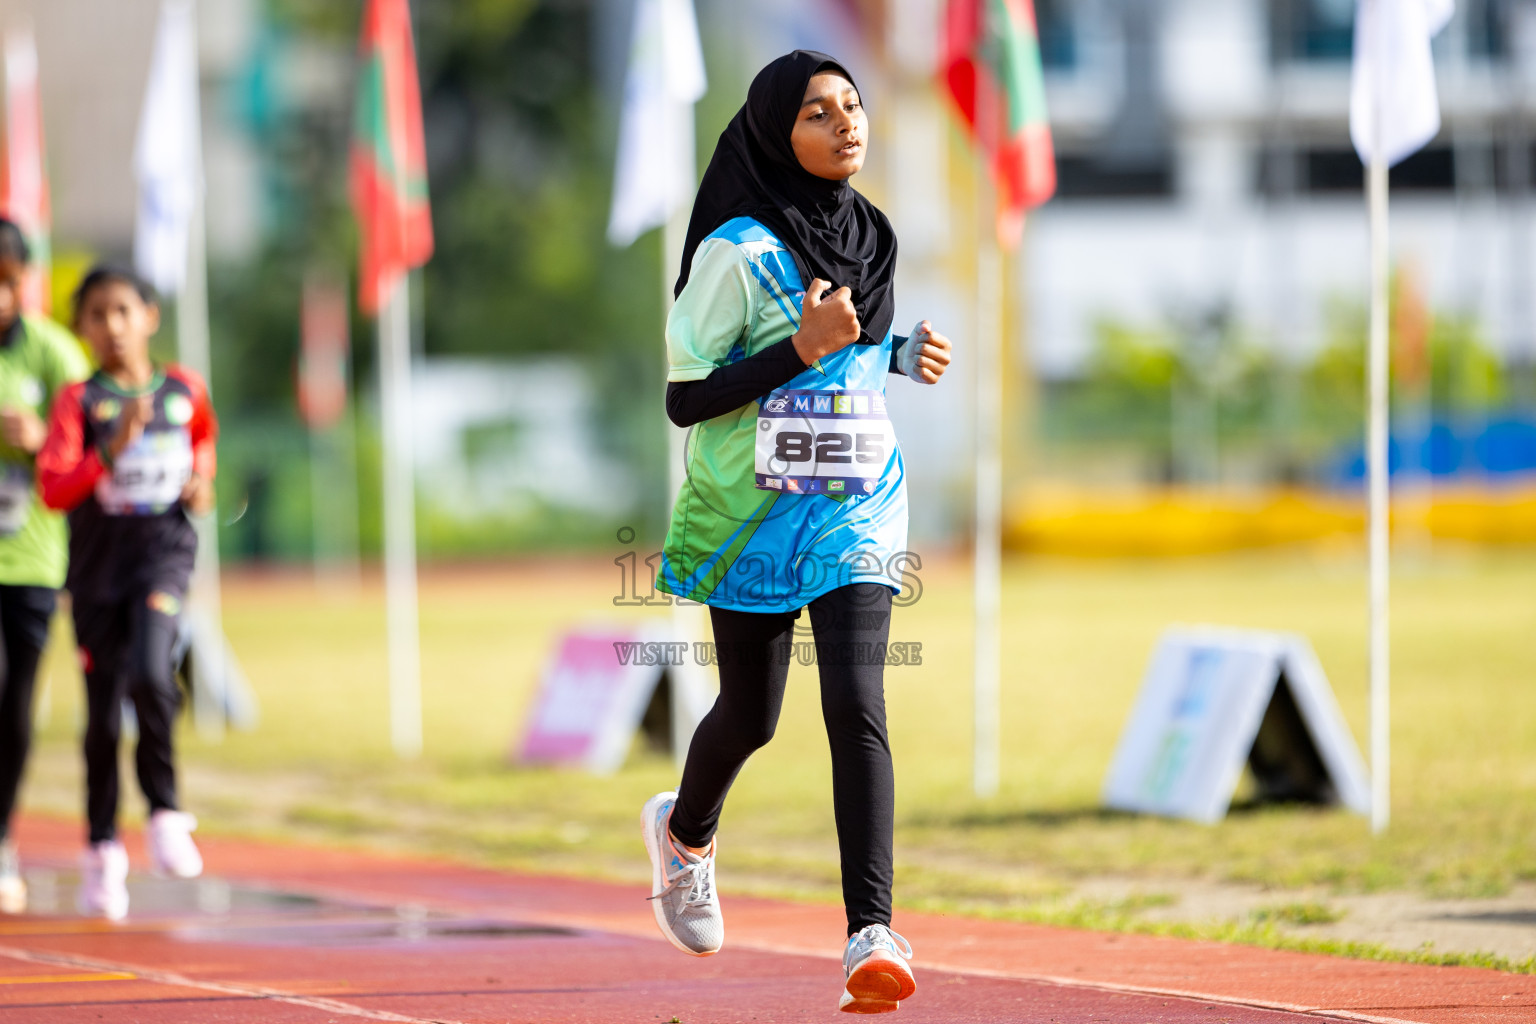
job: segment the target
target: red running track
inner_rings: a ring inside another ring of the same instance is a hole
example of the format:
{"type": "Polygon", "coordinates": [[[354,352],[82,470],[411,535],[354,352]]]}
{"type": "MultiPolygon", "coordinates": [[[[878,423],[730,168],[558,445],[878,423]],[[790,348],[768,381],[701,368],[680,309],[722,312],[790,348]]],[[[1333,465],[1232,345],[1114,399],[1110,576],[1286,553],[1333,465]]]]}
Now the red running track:
{"type": "MultiPolygon", "coordinates": [[[[134,913],[121,925],[83,919],[71,911],[77,825],[27,818],[17,834],[33,884],[36,914],[0,919],[0,1020],[7,1024],[95,1022],[425,1022],[710,1022],[849,1021],[835,1010],[840,984],[841,913],[838,909],[725,896],[727,947],[716,957],[699,960],[680,955],[657,936],[643,892],[634,887],[505,873],[428,860],[221,840],[203,842],[209,875],[193,883],[133,879],[134,913]]],[[[1155,937],[1115,935],[932,915],[902,914],[896,924],[914,943],[919,989],[893,1020],[920,1022],[1039,1022],[1043,1024],[1314,1024],[1320,1018],[1435,1024],[1536,1021],[1536,978],[1475,969],[1375,963],[1155,937]]]]}

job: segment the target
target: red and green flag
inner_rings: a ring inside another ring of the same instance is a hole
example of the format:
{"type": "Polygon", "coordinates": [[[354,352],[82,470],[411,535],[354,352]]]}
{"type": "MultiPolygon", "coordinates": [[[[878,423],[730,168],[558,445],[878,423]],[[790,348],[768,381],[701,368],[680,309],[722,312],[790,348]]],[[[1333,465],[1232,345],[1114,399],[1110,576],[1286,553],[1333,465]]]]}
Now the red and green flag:
{"type": "Polygon", "coordinates": [[[962,122],[989,163],[998,193],[997,229],[1000,243],[1007,248],[1015,247],[1021,238],[1025,211],[1051,198],[1056,186],[1055,161],[1046,110],[1043,76],[1032,0],[949,0],[945,9],[940,72],[962,122]]]}
{"type": "Polygon", "coordinates": [[[421,101],[407,0],[367,0],[360,42],[360,67],[350,168],[352,200],[360,231],[359,305],[366,314],[377,314],[405,272],[428,261],[434,246],[428,195],[421,101]]]}

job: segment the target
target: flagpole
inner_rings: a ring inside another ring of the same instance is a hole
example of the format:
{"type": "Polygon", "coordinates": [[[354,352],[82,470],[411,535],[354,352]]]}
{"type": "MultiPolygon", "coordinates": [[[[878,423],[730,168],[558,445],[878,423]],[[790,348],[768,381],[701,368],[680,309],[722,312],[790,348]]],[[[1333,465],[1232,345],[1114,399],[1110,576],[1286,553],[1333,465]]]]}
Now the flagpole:
{"type": "MultiPolygon", "coordinates": [[[[687,755],[687,749],[696,725],[691,695],[703,692],[706,685],[705,670],[693,657],[694,645],[707,640],[708,635],[704,625],[704,606],[673,596],[670,615],[674,639],[689,644],[679,664],[669,667],[673,682],[670,694],[673,756],[676,768],[681,771],[687,755]]],[[[685,244],[690,208],[685,204],[672,211],[663,227],[663,262],[661,278],[663,300],[664,322],[674,303],[673,285],[680,267],[685,244]]],[[[686,453],[688,431],[669,423],[665,424],[668,434],[668,509],[687,482],[686,453]]],[[[663,354],[665,358],[665,337],[663,333],[663,354]]]]}
{"type": "Polygon", "coordinates": [[[1372,832],[1380,835],[1388,826],[1390,794],[1390,696],[1388,599],[1389,575],[1388,356],[1388,168],[1380,143],[1380,119],[1378,106],[1377,145],[1367,169],[1370,234],[1370,293],[1367,456],[1369,501],[1369,657],[1372,776],[1372,832]]]}
{"type": "Polygon", "coordinates": [[[316,587],[332,596],[354,598],[359,587],[361,573],[356,522],[358,508],[355,460],[349,453],[355,450],[355,428],[352,424],[352,412],[349,408],[338,421],[328,427],[309,427],[312,500],[313,568],[316,587]]]}
{"type": "Polygon", "coordinates": [[[309,428],[312,496],[312,527],[314,534],[314,575],[317,588],[334,597],[355,598],[360,585],[361,572],[357,526],[358,498],[356,463],[356,429],[353,411],[349,407],[336,423],[324,428],[309,428]]]}
{"type": "Polygon", "coordinates": [[[388,296],[378,318],[380,361],[380,396],[383,442],[384,549],[387,616],[391,737],[394,753],[403,759],[419,756],[423,746],[412,441],[411,412],[409,287],[403,273],[388,288],[388,296]]]}
{"type": "Polygon", "coordinates": [[[360,582],[357,522],[356,444],[350,370],[351,327],[347,311],[346,287],[340,274],[318,264],[307,271],[303,285],[300,320],[301,354],[298,387],[301,409],[309,434],[312,500],[313,564],[316,589],[354,598],[360,582]]]}
{"type": "MultiPolygon", "coordinates": [[[[614,245],[624,247],[657,226],[661,227],[661,286],[663,325],[674,305],[673,286],[683,257],[689,218],[689,200],[697,181],[693,108],[707,88],[703,55],[691,0],[637,0],[634,6],[622,109],[620,115],[608,240],[614,245]]],[[[672,748],[680,771],[695,724],[695,696],[706,690],[705,669],[686,654],[680,663],[668,666],[672,748]]],[[[707,636],[703,605],[680,598],[663,596],[647,603],[670,605],[668,628],[674,641],[686,642],[688,654],[707,636]]],[[[686,431],[667,422],[668,508],[686,484],[686,431]]]]}
{"type": "MultiPolygon", "coordinates": [[[[1386,151],[1388,55],[1380,20],[1374,23],[1377,31],[1362,38],[1363,46],[1375,49],[1369,72],[1371,76],[1369,108],[1370,158],[1366,162],[1369,227],[1370,297],[1367,379],[1368,591],[1368,652],[1372,780],[1371,825],[1373,834],[1383,834],[1390,820],[1389,518],[1389,394],[1388,217],[1390,161],[1386,151]]],[[[1379,20],[1385,13],[1379,4],[1373,11],[1379,20]]]]}
{"type": "MultiPolygon", "coordinates": [[[[192,601],[207,627],[202,643],[194,649],[194,671],[200,678],[193,688],[193,716],[200,734],[213,740],[223,735],[228,686],[226,643],[222,626],[221,564],[218,543],[218,517],[216,504],[212,512],[194,521],[198,542],[191,592],[192,601]]],[[[212,379],[206,252],[206,190],[196,188],[188,234],[188,263],[185,287],[177,300],[178,359],[203,379],[211,397],[212,379]]]]}
{"type": "Polygon", "coordinates": [[[974,746],[973,785],[976,796],[992,796],[999,788],[999,727],[1002,470],[1000,452],[1000,418],[1002,391],[999,305],[1001,298],[1001,256],[995,237],[987,232],[978,251],[976,378],[976,458],[974,574],[974,746]]]}
{"type": "Polygon", "coordinates": [[[1003,505],[1002,436],[1003,374],[1008,373],[1003,332],[1003,245],[1011,249],[1018,243],[1024,210],[1047,200],[1055,189],[1054,161],[1045,111],[1045,91],[1031,0],[1018,0],[979,12],[974,4],[949,4],[941,21],[942,51],[940,66],[962,123],[973,131],[976,159],[976,263],[974,472],[973,623],[973,789],[978,797],[993,795],[1000,785],[1001,555],[1003,505]],[[1005,188],[1008,208],[993,219],[1005,188]],[[1004,137],[1018,145],[1003,149],[1004,137]]]}
{"type": "Polygon", "coordinates": [[[975,468],[973,568],[973,792],[980,797],[994,796],[999,787],[999,729],[1001,541],[1002,469],[1000,451],[1000,421],[1002,398],[1001,318],[1002,262],[994,216],[995,202],[987,165],[997,140],[985,137],[997,130],[991,92],[978,87],[976,121],[978,134],[976,155],[977,251],[975,374],[975,468]]]}
{"type": "Polygon", "coordinates": [[[1395,4],[1380,0],[1361,0],[1356,9],[1350,114],[1351,138],[1367,171],[1367,194],[1370,230],[1370,306],[1367,385],[1368,581],[1370,712],[1372,772],[1372,830],[1378,834],[1386,829],[1390,815],[1390,739],[1389,530],[1390,526],[1388,316],[1388,231],[1389,167],[1429,142],[1441,127],[1433,71],[1432,38],[1445,27],[1453,13],[1452,5],[1395,4]]]}
{"type": "MultiPolygon", "coordinates": [[[[678,273],[686,240],[688,208],[682,207],[669,215],[663,226],[663,260],[661,277],[663,320],[664,325],[674,304],[673,286],[678,273]]],[[[686,467],[685,463],[687,431],[667,422],[668,447],[668,508],[686,482],[686,467]]],[[[662,356],[666,356],[664,331],[662,356]]]]}

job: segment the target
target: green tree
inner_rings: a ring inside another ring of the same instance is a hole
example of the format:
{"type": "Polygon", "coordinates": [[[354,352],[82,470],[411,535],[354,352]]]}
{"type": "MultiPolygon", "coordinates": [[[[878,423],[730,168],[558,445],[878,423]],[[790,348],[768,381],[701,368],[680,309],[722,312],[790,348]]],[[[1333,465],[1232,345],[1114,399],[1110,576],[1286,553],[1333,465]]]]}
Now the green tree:
{"type": "MultiPolygon", "coordinates": [[[[647,238],[627,251],[614,251],[604,240],[613,156],[592,64],[595,3],[571,0],[456,0],[414,4],[437,252],[420,276],[423,343],[428,354],[565,354],[587,362],[602,394],[603,433],[613,451],[653,483],[641,507],[661,509],[662,495],[660,242],[647,238]]],[[[315,262],[342,267],[355,265],[355,235],[346,192],[352,94],[346,89],[329,104],[290,105],[259,87],[271,77],[257,67],[239,91],[245,122],[263,154],[267,229],[260,254],[247,264],[214,266],[211,277],[221,408],[233,426],[245,417],[271,435],[275,412],[294,418],[293,384],[302,280],[315,262]]],[[[269,30],[254,63],[276,62],[299,41],[346,61],[352,57],[362,0],[268,0],[269,30]]],[[[374,366],[371,324],[354,315],[354,380],[370,382],[374,366]]]]}

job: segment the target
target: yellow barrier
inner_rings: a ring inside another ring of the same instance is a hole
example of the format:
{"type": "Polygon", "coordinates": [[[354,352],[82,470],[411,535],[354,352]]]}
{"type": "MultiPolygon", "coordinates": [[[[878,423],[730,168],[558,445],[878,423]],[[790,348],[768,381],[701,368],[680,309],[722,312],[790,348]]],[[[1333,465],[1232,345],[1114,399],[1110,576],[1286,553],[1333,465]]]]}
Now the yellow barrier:
{"type": "MultiPolygon", "coordinates": [[[[1038,483],[1012,493],[1005,512],[1004,542],[1009,549],[1081,556],[1181,556],[1361,536],[1365,527],[1364,497],[1293,488],[1241,493],[1189,488],[1104,490],[1038,483]]],[[[1393,530],[1400,538],[1409,534],[1490,544],[1536,544],[1536,485],[1514,488],[1451,486],[1394,495],[1393,530]]]]}

